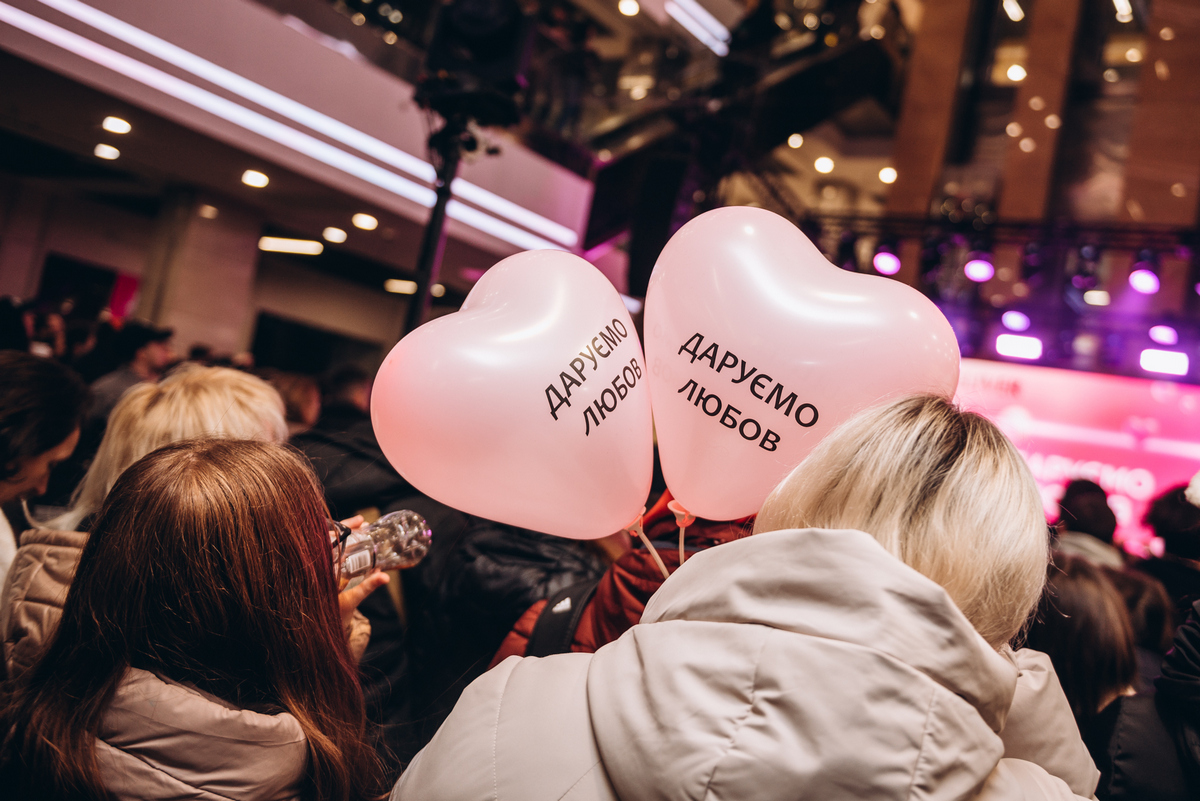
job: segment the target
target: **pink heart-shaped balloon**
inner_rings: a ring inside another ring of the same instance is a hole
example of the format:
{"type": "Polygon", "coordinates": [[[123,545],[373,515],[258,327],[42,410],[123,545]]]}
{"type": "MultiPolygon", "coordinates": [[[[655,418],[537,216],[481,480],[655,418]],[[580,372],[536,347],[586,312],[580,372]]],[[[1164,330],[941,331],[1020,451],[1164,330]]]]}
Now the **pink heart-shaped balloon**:
{"type": "Polygon", "coordinates": [[[734,519],[756,513],[768,494],[832,428],[862,409],[904,394],[928,391],[952,398],[958,381],[959,351],[952,328],[938,309],[918,291],[893,280],[841,270],[829,263],[800,230],[782,217],[758,208],[728,207],[702,214],[677,231],[660,255],[650,280],[645,309],[645,344],[660,459],[668,488],[689,512],[714,520],[734,519]]]}
{"type": "Polygon", "coordinates": [[[652,474],[652,422],[643,355],[628,312],[613,285],[582,258],[558,251],[531,251],[508,257],[489,270],[469,294],[459,311],[422,325],[395,345],[378,372],[372,394],[372,420],[378,441],[391,464],[420,491],[452,507],[490,519],[564,537],[590,539],[612,534],[632,522],[646,502],[652,474]]]}

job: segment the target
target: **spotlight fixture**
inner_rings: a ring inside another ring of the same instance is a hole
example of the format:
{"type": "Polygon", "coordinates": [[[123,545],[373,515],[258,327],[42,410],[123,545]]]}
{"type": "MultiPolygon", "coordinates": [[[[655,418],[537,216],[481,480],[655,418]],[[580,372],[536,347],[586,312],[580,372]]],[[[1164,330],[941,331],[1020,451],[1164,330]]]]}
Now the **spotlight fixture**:
{"type": "Polygon", "coordinates": [[[989,254],[978,253],[971,256],[964,266],[964,272],[971,281],[978,283],[982,283],[991,279],[995,275],[995,270],[989,254]]]}
{"type": "Polygon", "coordinates": [[[885,184],[892,184],[897,180],[898,174],[896,170],[892,167],[884,167],[879,172],[878,176],[880,181],[885,184]]]}
{"type": "Polygon", "coordinates": [[[260,171],[254,170],[245,170],[241,177],[241,182],[246,185],[251,187],[258,188],[266,187],[269,183],[269,177],[260,171]]]}
{"type": "Polygon", "coordinates": [[[446,291],[444,285],[439,283],[431,285],[430,289],[430,293],[432,297],[439,298],[444,296],[446,291]]]}
{"type": "Polygon", "coordinates": [[[119,158],[121,152],[116,148],[106,144],[97,144],[94,149],[94,155],[101,159],[112,160],[119,158]]]}
{"type": "Polygon", "coordinates": [[[622,15],[630,17],[636,16],[640,11],[640,6],[637,0],[621,0],[618,4],[618,10],[622,15]]]}
{"type": "Polygon", "coordinates": [[[198,211],[199,216],[205,219],[211,220],[216,219],[219,215],[219,210],[217,207],[207,204],[203,204],[199,206],[198,211]]]}
{"type": "Polygon", "coordinates": [[[1186,376],[1189,370],[1189,358],[1186,353],[1156,349],[1146,349],[1141,351],[1139,364],[1144,371],[1176,376],[1186,376]]]}
{"type": "Polygon", "coordinates": [[[1013,310],[1008,310],[1002,314],[1001,320],[1004,327],[1011,331],[1022,332],[1028,330],[1031,324],[1029,317],[1025,314],[1019,311],[1013,310]]]}
{"type": "Polygon", "coordinates": [[[835,165],[833,160],[828,157],[820,157],[814,161],[814,168],[820,173],[827,174],[833,171],[835,165]]]}
{"type": "Polygon", "coordinates": [[[880,250],[873,256],[873,267],[881,274],[890,276],[897,274],[901,268],[901,261],[897,255],[887,250],[880,250]]]}
{"type": "Polygon", "coordinates": [[[788,138],[787,143],[790,148],[797,149],[803,145],[804,137],[798,133],[793,133],[788,138]]]}
{"type": "Polygon", "coordinates": [[[322,235],[326,241],[337,244],[344,243],[347,239],[347,235],[346,231],[340,228],[331,226],[324,229],[322,235]]]}
{"type": "Polygon", "coordinates": [[[1179,338],[1177,330],[1171,326],[1163,324],[1159,324],[1150,328],[1148,333],[1151,340],[1158,344],[1169,346],[1174,346],[1178,344],[1179,338]]]}
{"type": "Polygon", "coordinates": [[[1006,357],[1027,360],[1036,360],[1041,358],[1043,351],[1043,344],[1041,340],[1032,336],[1022,336],[1014,334],[1001,334],[996,337],[995,344],[995,349],[998,354],[1006,357]]]}
{"type": "Polygon", "coordinates": [[[378,227],[378,220],[374,216],[363,213],[357,213],[352,216],[351,222],[354,226],[360,229],[369,231],[374,230],[378,227]]]}
{"type": "Polygon", "coordinates": [[[1027,76],[1027,72],[1025,68],[1018,64],[1014,64],[1007,68],[1006,75],[1009,80],[1015,83],[1023,81],[1027,76]]]}
{"type": "Polygon", "coordinates": [[[121,118],[113,116],[106,116],[102,122],[101,128],[106,131],[117,134],[124,134],[129,133],[132,129],[131,123],[121,118]]]}
{"type": "Polygon", "coordinates": [[[1143,294],[1156,294],[1160,288],[1160,281],[1157,271],[1157,257],[1154,251],[1149,249],[1142,249],[1137,255],[1128,279],[1131,287],[1136,291],[1143,294]]]}
{"type": "Polygon", "coordinates": [[[1092,289],[1084,292],[1083,297],[1085,303],[1092,306],[1104,307],[1109,305],[1111,301],[1110,295],[1107,291],[1092,289]]]}

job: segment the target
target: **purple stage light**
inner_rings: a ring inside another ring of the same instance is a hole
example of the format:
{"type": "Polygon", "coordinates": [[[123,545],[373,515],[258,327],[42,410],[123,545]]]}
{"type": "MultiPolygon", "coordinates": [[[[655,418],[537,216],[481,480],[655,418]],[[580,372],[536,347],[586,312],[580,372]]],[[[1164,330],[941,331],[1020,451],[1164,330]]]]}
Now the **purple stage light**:
{"type": "Polygon", "coordinates": [[[1159,277],[1149,269],[1141,268],[1130,273],[1129,278],[1129,285],[1136,291],[1143,294],[1154,294],[1158,292],[1160,288],[1160,282],[1159,277]]]}
{"type": "Polygon", "coordinates": [[[1197,283],[1194,287],[1195,290],[1198,295],[1200,295],[1200,283],[1197,283]]]}
{"type": "Polygon", "coordinates": [[[1021,312],[1014,310],[1010,310],[1003,313],[1001,320],[1004,327],[1012,331],[1022,332],[1028,330],[1031,324],[1028,316],[1021,312]]]}
{"type": "Polygon", "coordinates": [[[1154,349],[1144,349],[1140,355],[1140,365],[1142,369],[1151,372],[1177,376],[1186,376],[1189,369],[1189,359],[1187,353],[1154,349]]]}
{"type": "Polygon", "coordinates": [[[1162,345],[1173,346],[1178,344],[1179,339],[1177,331],[1173,327],[1166,325],[1157,325],[1150,328],[1149,333],[1150,338],[1155,342],[1162,345]]]}
{"type": "Polygon", "coordinates": [[[873,267],[880,273],[884,275],[895,275],[901,268],[901,263],[899,257],[892,253],[885,251],[880,251],[873,256],[873,267]]]}
{"type": "Polygon", "coordinates": [[[1002,334],[996,337],[995,348],[997,353],[1003,356],[1028,360],[1035,360],[1041,357],[1043,350],[1042,341],[1036,337],[1010,334],[1002,334]]]}
{"type": "Polygon", "coordinates": [[[986,282],[992,278],[995,272],[993,264],[989,261],[983,258],[973,258],[964,265],[964,271],[967,277],[971,280],[978,283],[986,282]]]}

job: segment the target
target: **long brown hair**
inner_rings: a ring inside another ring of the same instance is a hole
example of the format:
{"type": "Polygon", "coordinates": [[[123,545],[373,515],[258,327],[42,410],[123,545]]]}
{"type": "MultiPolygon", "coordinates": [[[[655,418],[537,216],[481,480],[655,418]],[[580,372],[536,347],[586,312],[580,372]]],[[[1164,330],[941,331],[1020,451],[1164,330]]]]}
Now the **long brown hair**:
{"type": "Polygon", "coordinates": [[[95,754],[96,737],[107,705],[129,666],[192,685],[243,708],[271,714],[286,711],[296,717],[307,738],[310,753],[306,796],[323,799],[358,799],[380,791],[381,771],[366,737],[363,697],[339,618],[325,507],[316,480],[302,457],[282,446],[260,442],[207,439],[165,445],[134,464],[120,477],[100,509],[64,607],[61,623],[47,651],[5,707],[3,761],[40,795],[106,799],[95,754]]]}

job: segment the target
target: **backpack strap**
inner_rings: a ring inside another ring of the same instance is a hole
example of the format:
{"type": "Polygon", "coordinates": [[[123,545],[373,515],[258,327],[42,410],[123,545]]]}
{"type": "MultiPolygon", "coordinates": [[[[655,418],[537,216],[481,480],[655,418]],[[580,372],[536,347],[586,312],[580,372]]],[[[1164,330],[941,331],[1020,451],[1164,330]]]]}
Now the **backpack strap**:
{"type": "Polygon", "coordinates": [[[526,656],[547,656],[552,654],[569,652],[582,613],[598,586],[600,579],[590,579],[569,586],[551,595],[536,622],[529,638],[525,652],[526,656]]]}

